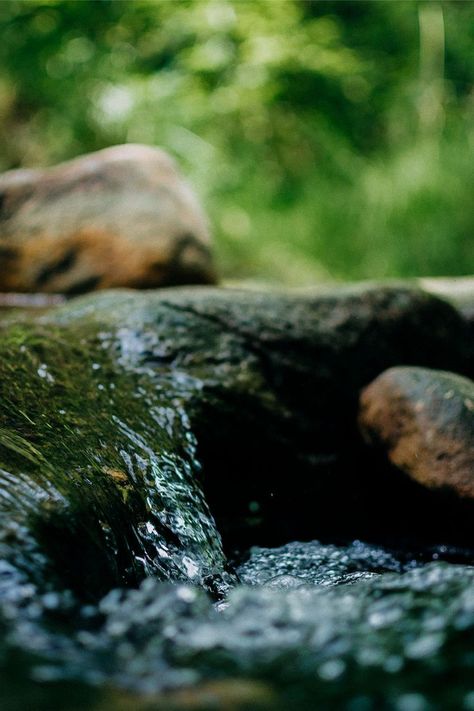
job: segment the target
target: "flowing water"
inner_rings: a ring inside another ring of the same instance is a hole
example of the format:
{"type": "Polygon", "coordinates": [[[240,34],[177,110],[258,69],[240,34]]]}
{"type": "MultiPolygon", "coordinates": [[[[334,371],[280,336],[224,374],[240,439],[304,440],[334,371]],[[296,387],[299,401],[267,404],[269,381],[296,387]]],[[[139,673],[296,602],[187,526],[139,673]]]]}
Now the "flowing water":
{"type": "MultiPolygon", "coordinates": [[[[198,685],[208,679],[237,678],[265,681],[273,692],[264,708],[278,708],[312,709],[315,698],[320,708],[419,710],[474,707],[474,658],[471,647],[474,628],[474,567],[443,562],[422,562],[409,555],[358,542],[342,547],[315,542],[290,544],[276,549],[254,549],[236,571],[241,580],[218,602],[213,602],[202,589],[188,585],[163,583],[150,576],[135,590],[112,590],[96,604],[79,605],[70,593],[49,591],[39,595],[31,584],[18,578],[5,585],[12,571],[4,567],[0,572],[0,595],[3,620],[9,629],[8,644],[34,652],[39,656],[31,668],[32,677],[46,684],[67,679],[98,685],[107,684],[145,694],[198,685]]],[[[431,559],[450,554],[444,550],[430,552],[431,559]]]]}

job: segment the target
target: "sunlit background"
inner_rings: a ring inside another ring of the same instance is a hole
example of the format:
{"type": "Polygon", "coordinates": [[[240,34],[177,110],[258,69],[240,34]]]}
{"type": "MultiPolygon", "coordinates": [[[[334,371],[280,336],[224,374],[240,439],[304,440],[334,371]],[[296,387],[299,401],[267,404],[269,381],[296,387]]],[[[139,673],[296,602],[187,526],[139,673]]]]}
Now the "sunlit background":
{"type": "Polygon", "coordinates": [[[326,280],[396,276],[469,274],[474,270],[474,2],[389,1],[213,0],[105,0],[72,2],[25,0],[0,2],[0,169],[50,164],[115,143],[138,142],[163,146],[175,156],[193,183],[211,218],[220,270],[228,278],[304,285],[326,280]]]}

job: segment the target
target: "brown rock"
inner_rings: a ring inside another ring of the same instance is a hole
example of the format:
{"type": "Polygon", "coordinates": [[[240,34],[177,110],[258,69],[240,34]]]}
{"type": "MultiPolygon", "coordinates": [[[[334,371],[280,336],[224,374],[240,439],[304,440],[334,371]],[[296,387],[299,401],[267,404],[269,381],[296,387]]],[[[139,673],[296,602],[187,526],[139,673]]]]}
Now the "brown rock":
{"type": "Polygon", "coordinates": [[[385,447],[392,463],[418,482],[430,488],[447,488],[463,498],[474,498],[474,381],[449,372],[411,367],[394,367],[384,372],[362,392],[359,422],[362,430],[368,440],[385,447]]]}
{"type": "Polygon", "coordinates": [[[138,145],[124,145],[112,147],[47,169],[9,171],[0,177],[0,292],[42,292],[74,294],[106,287],[127,287],[144,288],[187,283],[211,283],[215,281],[210,252],[210,240],[205,217],[191,190],[179,175],[171,158],[162,150],[138,145]]]}

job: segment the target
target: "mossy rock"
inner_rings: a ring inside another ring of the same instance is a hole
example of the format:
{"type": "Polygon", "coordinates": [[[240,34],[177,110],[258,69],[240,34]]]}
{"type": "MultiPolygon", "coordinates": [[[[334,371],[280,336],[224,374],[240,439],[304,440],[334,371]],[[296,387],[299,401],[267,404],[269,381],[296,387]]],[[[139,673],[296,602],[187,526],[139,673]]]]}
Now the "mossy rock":
{"type": "Polygon", "coordinates": [[[145,293],[118,291],[89,296],[40,316],[3,321],[0,348],[0,468],[2,472],[2,509],[10,524],[28,521],[27,529],[64,580],[87,591],[130,583],[152,573],[167,579],[190,579],[195,582],[223,572],[225,565],[221,544],[201,488],[202,480],[216,513],[244,515],[256,495],[260,510],[266,507],[265,493],[271,485],[275,507],[279,497],[292,498],[284,476],[297,467],[296,480],[318,493],[318,478],[340,466],[358,438],[355,420],[359,389],[393,364],[418,364],[464,372],[470,357],[470,341],[463,321],[450,306],[415,289],[371,287],[340,290],[312,297],[199,288],[145,293]]]}

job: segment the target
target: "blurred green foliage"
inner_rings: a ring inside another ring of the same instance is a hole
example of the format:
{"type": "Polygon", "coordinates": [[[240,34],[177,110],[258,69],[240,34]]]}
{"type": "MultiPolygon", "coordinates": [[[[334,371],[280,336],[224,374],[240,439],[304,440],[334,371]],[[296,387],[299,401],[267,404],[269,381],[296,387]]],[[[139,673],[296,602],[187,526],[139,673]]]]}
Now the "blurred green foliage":
{"type": "Polygon", "coordinates": [[[0,3],[0,168],[49,164],[114,143],[139,142],[163,146],[176,156],[193,182],[211,216],[221,267],[226,276],[305,285],[322,279],[474,273],[474,2],[270,0],[82,0],[5,0],[0,3]]]}

